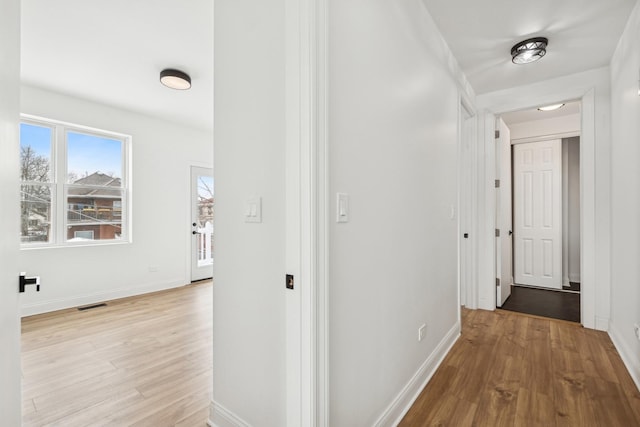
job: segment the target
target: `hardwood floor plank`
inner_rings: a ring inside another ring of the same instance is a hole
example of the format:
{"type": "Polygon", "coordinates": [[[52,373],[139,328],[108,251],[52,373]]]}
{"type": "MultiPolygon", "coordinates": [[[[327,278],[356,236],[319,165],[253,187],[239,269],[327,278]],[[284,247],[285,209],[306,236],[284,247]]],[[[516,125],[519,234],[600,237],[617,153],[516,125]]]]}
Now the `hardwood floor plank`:
{"type": "Polygon", "coordinates": [[[424,426],[449,426],[466,425],[494,427],[500,426],[523,427],[535,426],[546,427],[589,427],[640,426],[640,394],[607,335],[597,331],[587,330],[574,323],[540,318],[504,311],[490,312],[462,310],[463,323],[460,337],[399,425],[403,427],[424,426]]]}
{"type": "Polygon", "coordinates": [[[209,407],[210,406],[206,405],[184,418],[178,421],[175,425],[175,427],[207,427],[207,422],[209,415],[209,407]]]}
{"type": "Polygon", "coordinates": [[[538,393],[521,387],[518,392],[516,412],[514,425],[519,426],[542,427],[552,427],[556,426],[553,398],[547,393],[538,393]]]}
{"type": "Polygon", "coordinates": [[[211,399],[212,371],[212,283],[204,282],[182,288],[108,302],[107,306],[85,311],[72,309],[25,318],[22,322],[23,396],[23,426],[43,426],[84,427],[90,425],[114,425],[193,426],[205,424],[211,399]]]}

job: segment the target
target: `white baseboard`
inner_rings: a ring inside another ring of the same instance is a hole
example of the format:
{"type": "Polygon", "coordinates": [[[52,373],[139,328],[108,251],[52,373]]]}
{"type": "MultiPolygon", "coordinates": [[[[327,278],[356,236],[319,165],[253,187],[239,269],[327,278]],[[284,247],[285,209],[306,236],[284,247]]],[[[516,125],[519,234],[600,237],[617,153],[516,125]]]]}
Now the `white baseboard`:
{"type": "MultiPolygon", "coordinates": [[[[489,299],[485,298],[479,298],[478,302],[478,306],[477,308],[482,310],[493,311],[496,309],[495,305],[495,301],[490,301],[489,299]]],[[[493,288],[494,290],[495,288],[495,284],[493,288]]]]}
{"type": "Polygon", "coordinates": [[[618,330],[611,323],[609,330],[609,335],[621,358],[639,391],[640,389],[640,360],[636,354],[626,344],[618,330]]]}
{"type": "Polygon", "coordinates": [[[251,427],[251,425],[229,410],[220,404],[212,400],[210,404],[210,416],[207,424],[211,427],[251,427]]]}
{"type": "Polygon", "coordinates": [[[610,321],[608,318],[604,318],[596,316],[595,321],[595,329],[601,331],[605,331],[605,332],[609,331],[610,327],[610,321]]]}
{"type": "Polygon", "coordinates": [[[456,323],[421,366],[410,380],[373,425],[379,427],[395,426],[399,424],[401,420],[408,411],[433,375],[460,335],[460,324],[456,323]]]}
{"type": "Polygon", "coordinates": [[[21,312],[22,317],[45,313],[65,309],[98,303],[111,300],[149,293],[180,287],[189,284],[183,279],[164,282],[135,287],[115,289],[67,298],[62,298],[31,304],[22,305],[21,312]]]}

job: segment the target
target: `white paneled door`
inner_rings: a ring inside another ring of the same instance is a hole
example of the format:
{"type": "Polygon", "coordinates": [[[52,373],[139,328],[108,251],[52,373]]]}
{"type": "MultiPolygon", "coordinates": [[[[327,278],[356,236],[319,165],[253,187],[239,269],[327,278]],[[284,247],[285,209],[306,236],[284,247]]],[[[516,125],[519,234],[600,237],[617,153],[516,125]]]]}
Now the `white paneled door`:
{"type": "Polygon", "coordinates": [[[514,236],[515,282],[519,284],[562,289],[562,235],[561,156],[561,140],[552,140],[514,145],[514,219],[515,223],[514,236]]]}

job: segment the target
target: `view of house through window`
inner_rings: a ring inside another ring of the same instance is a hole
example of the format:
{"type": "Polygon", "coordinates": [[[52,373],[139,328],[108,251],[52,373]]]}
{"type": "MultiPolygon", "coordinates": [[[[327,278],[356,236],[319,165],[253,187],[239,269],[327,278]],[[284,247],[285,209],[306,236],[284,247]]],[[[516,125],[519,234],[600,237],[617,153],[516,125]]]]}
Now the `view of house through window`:
{"type": "Polygon", "coordinates": [[[213,243],[213,207],[214,203],[213,180],[213,176],[205,175],[197,175],[197,193],[198,197],[197,204],[197,226],[199,230],[197,246],[198,244],[198,266],[203,266],[212,265],[213,261],[212,253],[213,243]]]}
{"type": "Polygon", "coordinates": [[[86,242],[128,240],[126,219],[127,197],[126,167],[128,160],[128,137],[103,131],[80,129],[70,125],[30,119],[22,121],[20,131],[21,151],[21,240],[24,245],[43,245],[76,244],[86,242]]]}

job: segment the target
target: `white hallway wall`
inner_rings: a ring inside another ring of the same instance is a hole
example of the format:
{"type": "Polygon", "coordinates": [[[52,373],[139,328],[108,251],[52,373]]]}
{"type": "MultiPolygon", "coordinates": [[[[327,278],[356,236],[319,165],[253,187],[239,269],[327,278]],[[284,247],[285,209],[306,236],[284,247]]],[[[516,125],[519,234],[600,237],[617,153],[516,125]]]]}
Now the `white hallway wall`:
{"type": "Polygon", "coordinates": [[[637,45],[640,38],[640,4],[639,2],[631,16],[611,63],[612,111],[611,204],[611,256],[612,274],[611,323],[610,332],[613,340],[631,372],[636,382],[640,388],[640,344],[634,335],[633,325],[640,322],[640,265],[638,261],[640,257],[640,194],[640,169],[637,164],[640,157],[640,120],[640,98],[639,94],[640,52],[637,45]]]}
{"type": "Polygon", "coordinates": [[[215,242],[214,246],[213,333],[213,403],[210,419],[220,427],[249,424],[254,426],[281,427],[286,425],[286,396],[285,249],[285,15],[285,0],[216,0],[214,17],[215,63],[214,131],[215,143],[214,175],[216,184],[215,242]],[[244,214],[247,198],[262,196],[262,223],[244,223],[244,214]]]}
{"type": "MultiPolygon", "coordinates": [[[[330,426],[391,425],[418,390],[427,371],[445,349],[437,345],[454,339],[459,330],[456,261],[457,217],[450,219],[451,207],[457,204],[457,167],[458,81],[465,82],[421,1],[396,2],[354,0],[329,2],[329,136],[331,195],[340,190],[351,194],[351,223],[330,225],[330,426]],[[417,328],[427,322],[427,337],[418,343],[417,328]],[[417,379],[409,394],[400,395],[412,379],[417,379]]],[[[215,123],[216,233],[214,278],[214,366],[212,420],[217,426],[249,425],[281,427],[286,424],[285,275],[285,63],[285,1],[279,0],[219,1],[215,5],[216,92],[215,101],[215,123]],[[247,197],[263,196],[263,223],[244,224],[243,213],[247,197]]]]}
{"type": "Polygon", "coordinates": [[[191,128],[99,104],[31,87],[22,86],[20,110],[24,113],[132,135],[133,243],[83,247],[65,247],[22,250],[20,254],[20,268],[29,274],[42,276],[41,292],[37,293],[30,289],[21,296],[23,314],[31,314],[183,285],[189,283],[190,205],[189,168],[191,164],[210,166],[213,161],[212,132],[191,128]],[[158,266],[158,272],[149,272],[149,266],[158,266]]]}
{"type": "Polygon", "coordinates": [[[392,425],[412,394],[413,379],[421,385],[425,374],[443,349],[458,333],[457,256],[457,215],[451,219],[451,208],[457,205],[458,81],[464,81],[422,1],[391,2],[383,0],[334,0],[329,3],[329,133],[331,213],[335,212],[335,192],[350,194],[350,223],[336,223],[334,215],[330,214],[330,426],[351,426],[392,425]],[[427,338],[418,343],[418,326],[427,323],[427,338]],[[406,385],[409,393],[401,394],[406,385]]]}

